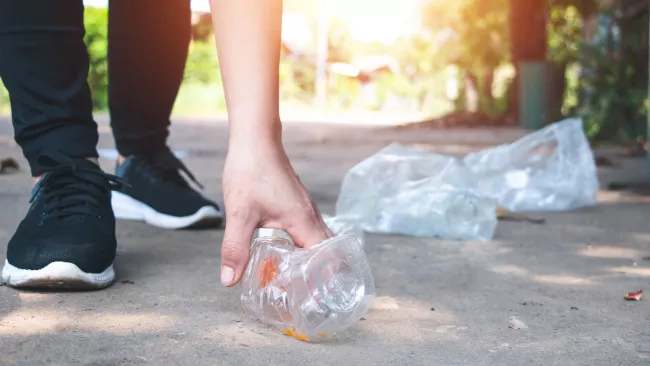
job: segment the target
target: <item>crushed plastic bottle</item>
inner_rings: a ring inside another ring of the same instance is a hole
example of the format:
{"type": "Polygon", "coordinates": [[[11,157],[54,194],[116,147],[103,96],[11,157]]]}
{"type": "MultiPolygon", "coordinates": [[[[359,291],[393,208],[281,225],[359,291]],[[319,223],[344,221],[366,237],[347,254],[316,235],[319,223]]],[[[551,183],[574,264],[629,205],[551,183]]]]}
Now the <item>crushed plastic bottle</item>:
{"type": "MultiPolygon", "coordinates": [[[[356,218],[352,217],[348,217],[321,215],[325,223],[335,236],[354,235],[363,246],[365,239],[363,229],[356,218]]],[[[267,228],[261,228],[256,230],[253,238],[268,237],[279,237],[284,238],[293,243],[293,242],[289,234],[282,230],[267,228]]]]}
{"type": "Polygon", "coordinates": [[[265,323],[276,326],[286,334],[305,341],[317,339],[343,330],[355,324],[368,310],[375,297],[375,287],[369,264],[362,246],[352,234],[330,239],[308,249],[298,248],[285,238],[277,237],[261,237],[254,240],[251,249],[251,258],[242,279],[241,301],[245,309],[265,323]]]}

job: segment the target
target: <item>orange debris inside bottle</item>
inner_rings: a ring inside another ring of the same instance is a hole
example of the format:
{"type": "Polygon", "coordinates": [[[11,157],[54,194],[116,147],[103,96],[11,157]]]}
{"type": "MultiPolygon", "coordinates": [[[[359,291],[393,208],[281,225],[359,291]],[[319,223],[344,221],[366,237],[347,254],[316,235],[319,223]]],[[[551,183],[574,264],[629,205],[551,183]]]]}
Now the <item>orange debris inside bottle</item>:
{"type": "Polygon", "coordinates": [[[270,257],[266,258],[262,264],[262,269],[259,281],[260,281],[260,287],[265,287],[271,282],[276,279],[279,272],[278,263],[278,257],[270,257]]]}

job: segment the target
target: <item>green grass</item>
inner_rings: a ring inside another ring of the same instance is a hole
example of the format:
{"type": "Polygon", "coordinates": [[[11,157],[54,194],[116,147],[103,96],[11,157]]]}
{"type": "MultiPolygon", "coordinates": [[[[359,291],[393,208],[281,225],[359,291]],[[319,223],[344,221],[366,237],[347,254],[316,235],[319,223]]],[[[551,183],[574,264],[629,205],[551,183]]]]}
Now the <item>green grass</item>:
{"type": "Polygon", "coordinates": [[[185,83],[181,86],[173,111],[174,114],[185,115],[197,115],[218,114],[226,111],[225,97],[221,85],[208,85],[196,83],[185,83]]]}

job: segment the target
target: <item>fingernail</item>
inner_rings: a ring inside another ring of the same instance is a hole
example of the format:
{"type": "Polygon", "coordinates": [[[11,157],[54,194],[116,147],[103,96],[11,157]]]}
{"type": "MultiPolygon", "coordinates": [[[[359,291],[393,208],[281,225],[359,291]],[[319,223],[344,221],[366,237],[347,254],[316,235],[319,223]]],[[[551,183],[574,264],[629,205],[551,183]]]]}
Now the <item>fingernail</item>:
{"type": "Polygon", "coordinates": [[[221,271],[221,281],[222,285],[226,286],[230,286],[233,283],[235,274],[233,268],[229,266],[225,265],[223,265],[221,271]]]}

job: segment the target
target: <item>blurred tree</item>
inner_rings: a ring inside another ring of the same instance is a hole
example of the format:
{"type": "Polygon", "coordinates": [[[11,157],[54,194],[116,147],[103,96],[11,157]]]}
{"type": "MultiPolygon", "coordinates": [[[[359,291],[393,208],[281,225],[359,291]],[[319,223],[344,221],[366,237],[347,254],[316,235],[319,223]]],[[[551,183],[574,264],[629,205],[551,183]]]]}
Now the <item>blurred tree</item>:
{"type": "Polygon", "coordinates": [[[441,0],[431,0],[424,5],[422,21],[427,30],[432,33],[432,38],[442,40],[437,57],[445,62],[459,67],[463,76],[468,110],[479,110],[490,113],[497,113],[496,103],[492,88],[495,71],[499,66],[508,62],[510,53],[510,36],[508,32],[508,0],[457,0],[452,2],[441,0]]]}
{"type": "Polygon", "coordinates": [[[195,15],[193,19],[192,32],[192,39],[195,41],[208,41],[213,38],[213,27],[212,18],[210,13],[195,15]]]}
{"type": "Polygon", "coordinates": [[[582,90],[580,103],[577,113],[585,118],[588,135],[595,141],[608,140],[634,141],[645,138],[647,129],[648,63],[648,12],[649,4],[647,0],[617,0],[611,2],[610,7],[601,10],[595,19],[590,36],[582,45],[580,52],[582,90]]]}
{"type": "Polygon", "coordinates": [[[350,29],[348,23],[343,20],[334,18],[330,20],[328,35],[328,62],[336,62],[349,63],[353,61],[354,55],[352,49],[353,43],[350,34],[350,29]]]}
{"type": "Polygon", "coordinates": [[[221,85],[221,79],[220,70],[214,38],[210,37],[205,41],[195,41],[190,44],[190,48],[184,74],[184,82],[203,84],[221,85]]]}

